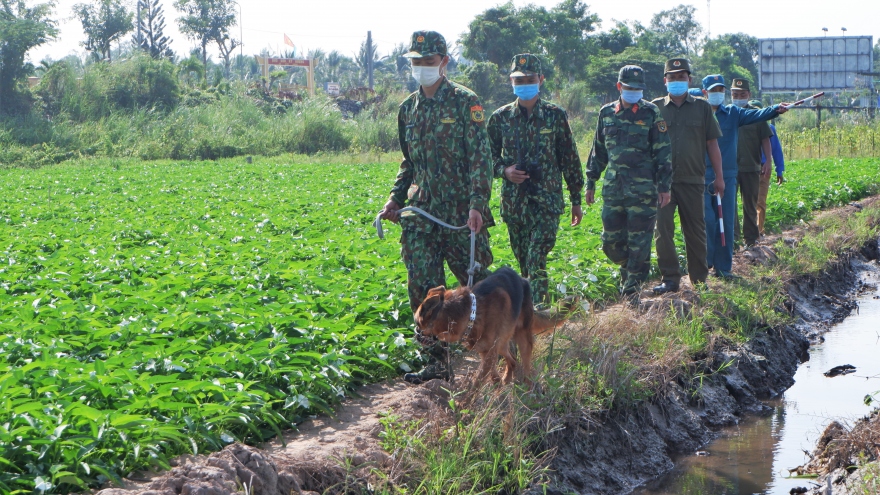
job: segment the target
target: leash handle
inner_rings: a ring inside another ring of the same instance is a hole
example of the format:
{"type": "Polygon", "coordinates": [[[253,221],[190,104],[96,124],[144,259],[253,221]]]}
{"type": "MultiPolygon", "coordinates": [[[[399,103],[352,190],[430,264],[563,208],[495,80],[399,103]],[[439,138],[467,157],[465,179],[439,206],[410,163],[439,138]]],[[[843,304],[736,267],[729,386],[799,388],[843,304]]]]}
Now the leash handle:
{"type": "MultiPolygon", "coordinates": [[[[453,226],[441,220],[424,210],[420,208],[412,206],[408,206],[397,211],[400,213],[411,211],[421,215],[441,226],[453,230],[462,230],[468,228],[467,224],[460,226],[453,226]]],[[[474,274],[481,268],[481,264],[475,262],[476,232],[471,230],[470,237],[470,254],[469,267],[467,271],[468,275],[468,287],[472,287],[474,274]]],[[[380,239],[384,239],[384,233],[381,221],[381,213],[377,215],[373,225],[377,230],[377,235],[380,239]]]]}

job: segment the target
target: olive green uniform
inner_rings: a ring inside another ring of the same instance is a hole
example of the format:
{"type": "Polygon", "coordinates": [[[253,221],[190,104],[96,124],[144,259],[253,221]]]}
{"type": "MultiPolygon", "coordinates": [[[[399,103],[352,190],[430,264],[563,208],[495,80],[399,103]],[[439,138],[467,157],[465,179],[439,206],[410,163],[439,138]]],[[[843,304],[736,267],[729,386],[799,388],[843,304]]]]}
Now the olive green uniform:
{"type": "MultiPolygon", "coordinates": [[[[762,141],[772,135],[768,122],[760,122],[744,126],[739,129],[737,155],[738,167],[737,184],[741,194],[743,214],[742,232],[746,245],[753,245],[757,240],[760,234],[758,224],[758,213],[757,209],[760,184],[761,159],[762,153],[762,141]]],[[[739,239],[740,225],[739,218],[735,225],[735,237],[739,239]]],[[[755,106],[751,106],[747,108],[761,108],[755,106]]]]}
{"type": "Polygon", "coordinates": [[[674,242],[675,214],[677,208],[686,249],[688,273],[692,283],[705,282],[708,275],[706,234],[704,207],[707,141],[721,137],[720,127],[708,102],[688,95],[679,107],[668,96],[652,100],[659,108],[669,130],[673,173],[670,203],[658,211],[657,226],[655,235],[658,265],[663,280],[677,287],[682,275],[674,242]]]}

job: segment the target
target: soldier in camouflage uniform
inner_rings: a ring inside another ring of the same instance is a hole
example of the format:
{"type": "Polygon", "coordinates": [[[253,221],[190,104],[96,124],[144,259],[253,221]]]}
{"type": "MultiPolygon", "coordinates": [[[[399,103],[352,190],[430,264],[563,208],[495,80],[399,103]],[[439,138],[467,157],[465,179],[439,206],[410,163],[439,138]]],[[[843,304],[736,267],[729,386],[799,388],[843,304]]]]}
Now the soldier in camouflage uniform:
{"type": "Polygon", "coordinates": [[[510,77],[517,100],[498,109],[490,117],[488,127],[495,177],[503,179],[501,194],[501,215],[507,226],[512,249],[519,264],[522,276],[529,278],[534,303],[539,309],[548,303],[547,255],[554,248],[561,215],[564,210],[562,187],[563,177],[567,186],[572,207],[572,226],[579,225],[583,216],[581,205],[584,178],[580,160],[564,110],[557,106],[540,98],[539,87],[543,80],[540,60],[533,54],[520,54],[513,57],[510,77]]]}
{"type": "Polygon", "coordinates": [[[645,82],[644,72],[639,66],[629,65],[620,69],[617,87],[621,92],[620,100],[601,107],[595,137],[587,168],[587,187],[586,200],[588,205],[594,202],[596,183],[604,170],[602,222],[604,230],[602,236],[603,250],[611,261],[621,266],[621,292],[625,295],[638,294],[649,273],[651,247],[658,206],[662,208],[669,202],[672,177],[671,146],[665,122],[658,107],[642,98],[645,82]]]}
{"type": "MultiPolygon", "coordinates": [[[[413,34],[410,51],[403,55],[411,59],[413,76],[421,86],[401,104],[398,114],[398,131],[403,157],[390,197],[381,213],[382,218],[402,223],[402,256],[407,268],[409,301],[414,314],[429,290],[446,284],[444,261],[462,286],[467,283],[470,247],[470,231],[478,232],[475,257],[481,268],[474,276],[474,283],[488,276],[493,257],[490,249],[487,228],[494,224],[488,205],[491,193],[492,165],[483,109],[476,95],[467,88],[449,81],[443,74],[448,60],[446,42],[440,34],[432,31],[418,31],[413,34]],[[471,229],[455,230],[447,229],[418,214],[399,211],[405,204],[423,209],[446,223],[456,226],[467,224],[471,229]]],[[[418,383],[435,378],[450,378],[449,370],[445,368],[447,349],[434,338],[420,340],[430,362],[421,372],[404,375],[407,381],[418,383]]]]}

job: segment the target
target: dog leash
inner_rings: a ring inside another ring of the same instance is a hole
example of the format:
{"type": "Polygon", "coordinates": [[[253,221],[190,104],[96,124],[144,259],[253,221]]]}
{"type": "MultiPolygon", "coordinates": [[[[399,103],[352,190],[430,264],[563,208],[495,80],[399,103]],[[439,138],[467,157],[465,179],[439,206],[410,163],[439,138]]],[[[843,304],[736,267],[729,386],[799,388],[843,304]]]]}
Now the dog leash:
{"type": "MultiPolygon", "coordinates": [[[[467,286],[472,288],[474,274],[482,267],[475,259],[476,231],[472,230],[470,234],[470,254],[469,267],[467,271],[468,275],[468,281],[467,286]]],[[[451,225],[441,220],[427,212],[417,207],[409,206],[396,211],[400,213],[411,211],[419,214],[427,218],[440,226],[453,230],[462,230],[469,227],[466,224],[458,227],[451,225]]],[[[376,229],[379,238],[384,240],[384,234],[381,222],[381,212],[376,218],[373,224],[376,229]]]]}
{"type": "MultiPolygon", "coordinates": [[[[475,249],[477,232],[472,230],[470,233],[470,255],[468,272],[468,287],[473,287],[473,279],[475,272],[481,268],[481,264],[475,261],[475,249]]],[[[440,226],[453,230],[462,230],[468,227],[467,224],[456,227],[445,222],[418,207],[408,206],[396,211],[400,214],[407,211],[411,211],[419,214],[427,218],[440,226]]],[[[470,294],[472,305],[468,324],[463,338],[467,338],[472,330],[476,315],[476,296],[472,293],[470,294]]],[[[446,349],[446,362],[450,375],[450,383],[454,385],[454,373],[452,365],[451,351],[447,342],[442,344],[446,349]]],[[[377,216],[373,224],[377,230],[377,235],[380,239],[384,239],[384,234],[381,221],[381,211],[377,216]]]]}

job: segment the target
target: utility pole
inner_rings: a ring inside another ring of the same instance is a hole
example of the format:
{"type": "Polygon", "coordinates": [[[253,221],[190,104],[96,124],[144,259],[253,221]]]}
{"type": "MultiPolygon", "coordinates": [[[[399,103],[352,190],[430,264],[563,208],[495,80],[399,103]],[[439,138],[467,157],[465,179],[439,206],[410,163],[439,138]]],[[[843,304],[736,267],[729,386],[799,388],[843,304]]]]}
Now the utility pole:
{"type": "Polygon", "coordinates": [[[141,26],[142,21],[141,18],[143,7],[143,0],[138,0],[137,5],[137,37],[138,49],[141,49],[143,41],[142,37],[141,26]]]}
{"type": "Polygon", "coordinates": [[[374,83],[373,78],[373,46],[372,42],[371,31],[368,31],[367,37],[366,52],[367,62],[368,84],[369,89],[373,90],[374,83]]]}
{"type": "Polygon", "coordinates": [[[711,36],[711,6],[710,4],[711,0],[707,0],[707,38],[711,36]]]}

